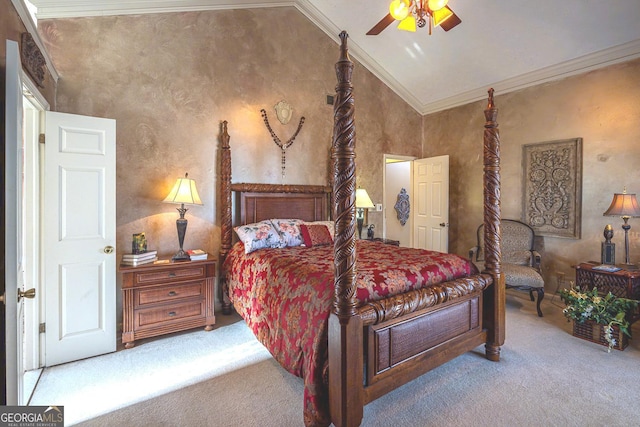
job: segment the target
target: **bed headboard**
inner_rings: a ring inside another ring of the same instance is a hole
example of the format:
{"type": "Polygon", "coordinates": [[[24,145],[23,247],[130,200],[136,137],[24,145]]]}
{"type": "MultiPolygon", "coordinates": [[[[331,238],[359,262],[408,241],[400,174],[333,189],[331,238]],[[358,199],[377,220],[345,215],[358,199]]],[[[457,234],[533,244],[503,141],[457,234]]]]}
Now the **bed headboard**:
{"type": "Polygon", "coordinates": [[[328,220],[330,216],[330,200],[331,188],[326,186],[300,185],[250,184],[231,184],[231,189],[236,195],[236,203],[239,208],[235,219],[241,224],[249,224],[272,218],[296,218],[308,221],[328,220]]]}

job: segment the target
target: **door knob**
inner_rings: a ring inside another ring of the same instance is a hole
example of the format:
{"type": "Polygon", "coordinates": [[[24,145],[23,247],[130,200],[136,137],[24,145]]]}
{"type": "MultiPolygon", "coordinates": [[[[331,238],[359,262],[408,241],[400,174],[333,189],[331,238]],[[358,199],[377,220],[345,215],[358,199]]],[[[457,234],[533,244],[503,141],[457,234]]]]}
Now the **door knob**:
{"type": "Polygon", "coordinates": [[[18,303],[23,296],[24,298],[31,299],[35,298],[36,292],[35,288],[32,288],[25,291],[21,290],[23,289],[18,289],[18,303]]]}
{"type": "Polygon", "coordinates": [[[114,252],[114,247],[112,246],[106,246],[103,251],[105,252],[103,253],[110,254],[114,252]]]}
{"type": "Polygon", "coordinates": [[[439,224],[441,227],[445,227],[447,225],[443,222],[439,224]]]}

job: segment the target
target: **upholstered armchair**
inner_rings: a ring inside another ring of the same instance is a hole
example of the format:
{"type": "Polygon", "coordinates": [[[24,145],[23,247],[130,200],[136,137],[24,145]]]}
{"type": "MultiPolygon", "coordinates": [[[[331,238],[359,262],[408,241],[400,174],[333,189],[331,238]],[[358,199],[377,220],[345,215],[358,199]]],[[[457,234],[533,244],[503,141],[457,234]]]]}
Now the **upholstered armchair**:
{"type": "MultiPolygon", "coordinates": [[[[541,260],[540,254],[534,250],[534,230],[528,225],[517,220],[501,219],[502,269],[505,279],[506,287],[528,291],[531,301],[535,301],[533,293],[535,290],[538,296],[536,309],[537,308],[538,316],[543,317],[540,305],[544,295],[544,282],[541,272],[540,264],[541,260]]],[[[484,251],[482,246],[484,230],[484,225],[480,225],[477,230],[477,245],[470,249],[469,254],[470,259],[476,264],[481,272],[484,268],[484,251]]]]}

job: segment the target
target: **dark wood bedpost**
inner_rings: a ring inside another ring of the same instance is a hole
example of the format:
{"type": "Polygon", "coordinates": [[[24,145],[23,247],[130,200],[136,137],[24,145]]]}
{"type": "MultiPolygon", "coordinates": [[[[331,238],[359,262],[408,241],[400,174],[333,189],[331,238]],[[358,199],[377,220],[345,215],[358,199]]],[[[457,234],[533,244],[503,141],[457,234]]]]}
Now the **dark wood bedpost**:
{"type": "Polygon", "coordinates": [[[329,403],[332,422],[337,427],[359,426],[362,419],[364,402],[363,389],[363,353],[362,322],[357,313],[356,284],[355,186],[355,148],[356,142],[351,77],[354,66],[348,55],[347,42],[348,35],[343,30],[340,34],[341,44],[341,56],[335,67],[338,83],[336,87],[336,101],[334,105],[334,127],[332,149],[332,157],[334,164],[333,188],[334,192],[334,216],[336,227],[334,249],[335,282],[335,297],[329,319],[328,339],[329,343],[329,403]]]}
{"type": "MultiPolygon", "coordinates": [[[[222,122],[220,165],[221,169],[219,176],[221,181],[220,185],[221,219],[221,233],[220,266],[221,267],[232,245],[232,219],[231,186],[231,164],[230,137],[227,130],[227,121],[222,122]]],[[[219,281],[220,290],[219,295],[222,305],[222,310],[224,314],[230,314],[231,310],[230,304],[226,296],[226,292],[224,288],[226,285],[225,278],[221,277],[219,281]]]]}
{"type": "Polygon", "coordinates": [[[488,333],[485,349],[487,359],[498,362],[500,358],[500,346],[504,344],[505,334],[505,305],[506,293],[505,280],[501,268],[501,236],[500,223],[501,217],[500,194],[500,143],[497,119],[498,110],[495,106],[493,99],[494,90],[490,88],[487,107],[484,112],[486,120],[484,134],[484,236],[485,258],[485,270],[493,276],[494,282],[484,293],[484,323],[488,333]]]}

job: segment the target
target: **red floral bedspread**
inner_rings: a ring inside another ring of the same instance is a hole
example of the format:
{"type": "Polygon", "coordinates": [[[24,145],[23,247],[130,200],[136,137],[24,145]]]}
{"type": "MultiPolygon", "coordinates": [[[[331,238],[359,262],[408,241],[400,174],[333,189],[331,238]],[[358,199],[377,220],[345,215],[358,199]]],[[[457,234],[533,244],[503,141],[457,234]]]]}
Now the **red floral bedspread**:
{"type": "MultiPolygon", "coordinates": [[[[293,247],[259,250],[245,255],[242,243],[237,243],[229,253],[223,267],[228,283],[230,300],[259,340],[285,369],[304,379],[304,416],[306,426],[325,426],[330,424],[328,408],[328,392],[323,378],[327,357],[327,322],[333,298],[333,246],[293,247]]],[[[372,241],[357,240],[357,297],[362,302],[382,299],[388,296],[477,273],[476,269],[470,261],[456,255],[394,246],[372,241]]]]}

